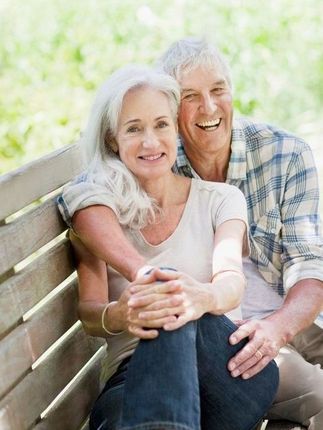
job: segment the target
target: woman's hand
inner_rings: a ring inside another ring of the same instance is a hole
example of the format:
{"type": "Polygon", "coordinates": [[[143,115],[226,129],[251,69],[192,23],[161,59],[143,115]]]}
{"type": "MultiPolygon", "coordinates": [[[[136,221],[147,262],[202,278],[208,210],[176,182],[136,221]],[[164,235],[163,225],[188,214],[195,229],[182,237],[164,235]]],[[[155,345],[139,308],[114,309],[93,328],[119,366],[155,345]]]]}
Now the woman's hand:
{"type": "Polygon", "coordinates": [[[151,274],[157,282],[152,283],[142,278],[143,282],[138,282],[130,287],[131,297],[128,304],[131,309],[129,316],[130,320],[143,327],[162,327],[166,330],[176,330],[190,321],[197,319],[210,310],[210,306],[214,296],[211,291],[211,284],[206,284],[198,282],[189,276],[181,272],[167,271],[157,269],[151,274]]]}

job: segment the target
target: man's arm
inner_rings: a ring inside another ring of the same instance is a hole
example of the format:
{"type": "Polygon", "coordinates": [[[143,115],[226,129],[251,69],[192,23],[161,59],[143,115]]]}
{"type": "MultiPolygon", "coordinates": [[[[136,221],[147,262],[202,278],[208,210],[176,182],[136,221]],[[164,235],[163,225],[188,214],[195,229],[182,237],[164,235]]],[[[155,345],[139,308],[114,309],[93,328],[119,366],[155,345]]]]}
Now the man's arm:
{"type": "Polygon", "coordinates": [[[272,359],[277,355],[281,347],[292,340],[295,335],[313,323],[323,306],[323,264],[322,239],[319,233],[319,221],[318,208],[319,190],[317,174],[311,150],[305,143],[295,139],[293,147],[289,147],[291,155],[286,173],[286,182],[282,191],[282,196],[280,208],[282,226],[281,233],[281,243],[276,245],[282,247],[283,277],[284,285],[287,295],[282,307],[266,318],[260,321],[250,321],[243,325],[231,336],[230,341],[235,344],[241,339],[249,336],[249,343],[228,363],[229,370],[236,376],[250,377],[257,373],[272,359]]]}
{"type": "Polygon", "coordinates": [[[112,209],[106,206],[95,205],[87,207],[78,211],[73,215],[72,220],[73,228],[85,246],[95,255],[106,262],[130,281],[133,281],[136,277],[139,269],[145,266],[145,258],[141,256],[138,252],[126,238],[120,226],[116,216],[112,209]]]}

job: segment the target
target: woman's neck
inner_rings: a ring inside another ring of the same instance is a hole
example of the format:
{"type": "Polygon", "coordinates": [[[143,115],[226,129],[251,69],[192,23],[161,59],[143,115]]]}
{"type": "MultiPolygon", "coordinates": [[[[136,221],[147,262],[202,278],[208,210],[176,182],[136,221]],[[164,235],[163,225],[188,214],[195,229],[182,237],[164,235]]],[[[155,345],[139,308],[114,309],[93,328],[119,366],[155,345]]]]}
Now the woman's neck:
{"type": "Polygon", "coordinates": [[[150,197],[154,199],[159,207],[164,210],[175,205],[185,203],[188,197],[190,185],[190,179],[175,175],[171,171],[170,175],[157,179],[150,180],[140,184],[142,187],[150,197]]]}

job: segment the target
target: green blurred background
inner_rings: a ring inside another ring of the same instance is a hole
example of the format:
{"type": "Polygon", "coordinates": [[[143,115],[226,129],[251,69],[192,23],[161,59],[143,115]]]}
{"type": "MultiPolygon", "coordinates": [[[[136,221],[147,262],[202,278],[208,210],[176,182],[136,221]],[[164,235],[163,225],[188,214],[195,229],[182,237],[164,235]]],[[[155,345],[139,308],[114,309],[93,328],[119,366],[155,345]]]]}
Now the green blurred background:
{"type": "Polygon", "coordinates": [[[224,0],[27,0],[0,0],[0,92],[1,96],[0,115],[0,173],[3,173],[52,150],[75,141],[84,125],[96,88],[114,69],[128,62],[152,63],[174,40],[186,35],[204,35],[216,43],[225,54],[232,68],[235,92],[235,106],[237,114],[252,116],[283,127],[305,138],[313,148],[319,168],[323,171],[323,147],[321,143],[323,131],[323,0],[317,0],[224,0]]]}

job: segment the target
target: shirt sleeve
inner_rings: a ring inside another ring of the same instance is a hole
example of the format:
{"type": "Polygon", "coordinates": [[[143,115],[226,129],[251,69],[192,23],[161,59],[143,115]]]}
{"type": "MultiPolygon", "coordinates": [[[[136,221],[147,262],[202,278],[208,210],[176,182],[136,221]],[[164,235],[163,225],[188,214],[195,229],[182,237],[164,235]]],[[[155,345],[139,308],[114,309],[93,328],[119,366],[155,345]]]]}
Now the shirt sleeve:
{"type": "Polygon", "coordinates": [[[223,184],[224,190],[220,203],[217,207],[216,212],[214,216],[215,222],[215,226],[217,227],[221,224],[226,221],[235,219],[243,221],[246,225],[246,229],[243,241],[243,256],[249,256],[250,251],[249,240],[249,230],[248,223],[247,206],[245,198],[242,192],[236,187],[232,185],[223,184]]]}
{"type": "Polygon", "coordinates": [[[294,152],[288,167],[285,190],[281,207],[282,233],[282,256],[284,286],[286,291],[302,279],[313,278],[318,279],[323,281],[323,244],[320,229],[320,220],[318,207],[319,201],[319,189],[317,172],[310,147],[304,143],[300,150],[294,152]]]}
{"type": "Polygon", "coordinates": [[[117,211],[113,199],[111,195],[103,184],[94,182],[89,182],[86,175],[84,174],[79,176],[70,184],[64,187],[62,194],[59,196],[57,201],[59,210],[64,220],[68,226],[72,227],[71,221],[74,214],[77,211],[84,208],[95,205],[102,205],[110,207],[116,214],[117,211]]]}

